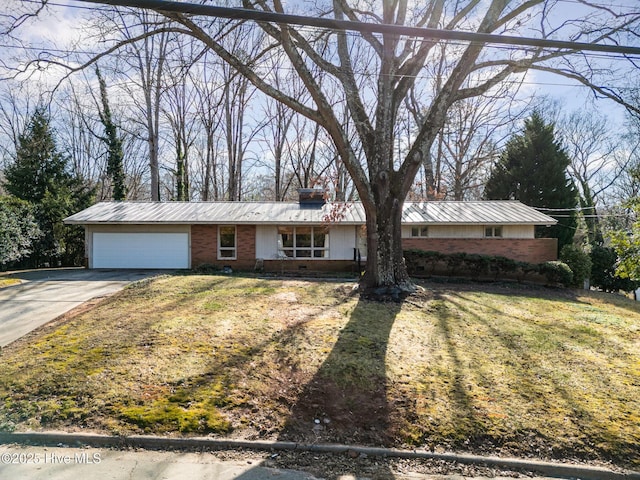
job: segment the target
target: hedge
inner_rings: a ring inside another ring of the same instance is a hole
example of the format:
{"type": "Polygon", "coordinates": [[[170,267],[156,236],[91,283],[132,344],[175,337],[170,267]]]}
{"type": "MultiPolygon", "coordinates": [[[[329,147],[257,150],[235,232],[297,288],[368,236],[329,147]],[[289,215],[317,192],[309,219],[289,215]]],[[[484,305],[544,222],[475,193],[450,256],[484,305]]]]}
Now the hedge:
{"type": "Polygon", "coordinates": [[[506,257],[461,253],[444,254],[439,252],[414,249],[409,249],[404,251],[405,262],[410,275],[415,276],[426,276],[445,273],[451,276],[468,276],[472,278],[484,277],[496,280],[509,277],[517,279],[518,281],[539,279],[541,275],[545,277],[548,283],[555,285],[560,284],[564,286],[570,286],[573,280],[573,273],[567,264],[557,261],[534,264],[517,261],[506,257]]]}

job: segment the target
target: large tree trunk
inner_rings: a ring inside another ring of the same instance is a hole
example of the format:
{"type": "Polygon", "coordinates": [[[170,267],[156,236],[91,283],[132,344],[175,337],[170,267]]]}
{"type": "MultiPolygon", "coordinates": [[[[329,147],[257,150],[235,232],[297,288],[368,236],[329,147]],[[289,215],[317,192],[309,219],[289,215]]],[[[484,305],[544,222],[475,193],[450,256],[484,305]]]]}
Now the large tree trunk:
{"type": "Polygon", "coordinates": [[[366,213],[367,241],[367,260],[365,272],[360,284],[361,293],[365,296],[381,299],[399,300],[407,294],[415,291],[415,287],[409,278],[403,256],[401,228],[403,203],[405,201],[390,189],[385,187],[385,181],[380,181],[374,203],[363,202],[366,213]]]}

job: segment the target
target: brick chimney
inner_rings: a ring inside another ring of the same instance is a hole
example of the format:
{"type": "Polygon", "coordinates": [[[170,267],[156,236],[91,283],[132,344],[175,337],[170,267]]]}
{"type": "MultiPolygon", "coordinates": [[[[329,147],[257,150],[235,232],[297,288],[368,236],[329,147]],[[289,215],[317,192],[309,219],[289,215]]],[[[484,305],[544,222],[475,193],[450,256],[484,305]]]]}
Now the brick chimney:
{"type": "Polygon", "coordinates": [[[324,189],[300,188],[298,190],[299,200],[299,204],[301,207],[312,208],[321,208],[326,202],[324,189]]]}

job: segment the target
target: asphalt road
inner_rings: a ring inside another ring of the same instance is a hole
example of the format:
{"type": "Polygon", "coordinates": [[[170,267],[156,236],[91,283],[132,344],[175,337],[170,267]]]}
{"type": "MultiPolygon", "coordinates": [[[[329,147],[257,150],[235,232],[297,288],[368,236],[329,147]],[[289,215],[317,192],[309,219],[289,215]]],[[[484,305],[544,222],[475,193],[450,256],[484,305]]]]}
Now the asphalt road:
{"type": "MultiPolygon", "coordinates": [[[[76,448],[0,445],[0,478],[12,479],[27,478],[31,480],[73,480],[84,478],[95,478],[103,480],[141,480],[146,479],[189,480],[322,480],[307,472],[268,467],[268,461],[258,457],[250,459],[222,460],[216,457],[215,452],[204,452],[196,453],[138,450],[140,451],[125,451],[91,448],[76,448]]],[[[384,479],[411,480],[511,480],[506,477],[474,477],[458,475],[434,475],[409,473],[407,474],[385,474],[384,479]]],[[[339,480],[367,480],[371,477],[359,477],[347,471],[332,478],[339,480]]],[[[530,480],[555,480],[548,477],[526,477],[530,480]]]]}
{"type": "Polygon", "coordinates": [[[145,270],[98,270],[76,269],[60,269],[56,270],[42,270],[12,273],[6,276],[20,279],[23,283],[0,289],[0,347],[5,346],[38,327],[52,320],[88,300],[113,293],[123,288],[130,283],[160,273],[159,271],[145,270]]]}

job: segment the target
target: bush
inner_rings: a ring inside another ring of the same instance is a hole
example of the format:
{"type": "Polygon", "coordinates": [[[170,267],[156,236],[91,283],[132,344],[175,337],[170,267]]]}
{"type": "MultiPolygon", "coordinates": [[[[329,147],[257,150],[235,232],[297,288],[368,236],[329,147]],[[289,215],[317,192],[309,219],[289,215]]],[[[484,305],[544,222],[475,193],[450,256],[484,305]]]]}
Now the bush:
{"type": "Polygon", "coordinates": [[[493,258],[489,256],[477,254],[468,254],[464,259],[464,264],[466,268],[470,271],[471,275],[475,278],[482,274],[486,274],[489,272],[489,268],[492,262],[493,258]]]}
{"type": "Polygon", "coordinates": [[[591,285],[606,292],[617,292],[621,290],[627,292],[634,290],[640,285],[640,282],[633,281],[627,278],[622,278],[616,275],[616,265],[619,257],[613,248],[609,248],[599,245],[595,245],[592,249],[590,258],[592,263],[591,280],[591,285]]]}
{"type": "Polygon", "coordinates": [[[549,283],[555,285],[560,284],[566,286],[570,286],[573,281],[573,273],[570,267],[566,264],[560,261],[549,261],[540,265],[540,273],[546,277],[549,283]]]}
{"type": "Polygon", "coordinates": [[[582,287],[585,279],[590,277],[592,266],[592,262],[590,256],[580,248],[573,245],[565,245],[560,252],[560,260],[569,266],[569,267],[573,273],[573,280],[571,285],[577,287],[582,287]]]}
{"type": "Polygon", "coordinates": [[[446,255],[439,252],[414,249],[409,249],[404,251],[404,256],[409,274],[424,274],[428,272],[433,274],[436,270],[436,265],[441,262],[445,262],[446,255]]]}
{"type": "Polygon", "coordinates": [[[464,262],[468,254],[461,252],[456,252],[446,256],[446,262],[449,269],[449,274],[453,274],[458,273],[464,262]]]}
{"type": "Polygon", "coordinates": [[[431,251],[425,251],[414,249],[404,250],[404,256],[409,275],[424,276],[427,272],[427,264],[431,264],[430,274],[436,273],[436,265],[440,263],[440,274],[444,274],[460,276],[466,274],[474,278],[484,274],[486,275],[493,274],[495,281],[502,275],[512,274],[518,281],[533,277],[534,282],[539,275],[544,275],[549,283],[556,285],[570,286],[573,280],[573,273],[570,267],[561,261],[547,262],[543,264],[534,264],[516,261],[506,257],[475,254],[457,253],[447,254],[431,251]]]}
{"type": "Polygon", "coordinates": [[[434,251],[426,251],[415,249],[408,249],[403,252],[409,275],[423,276],[427,274],[434,274],[438,272],[438,264],[440,267],[439,274],[458,275],[467,274],[474,278],[484,275],[492,275],[496,281],[503,274],[514,274],[518,281],[522,281],[525,277],[539,274],[539,265],[523,262],[519,262],[506,257],[475,254],[458,253],[446,254],[434,251]]]}
{"type": "Polygon", "coordinates": [[[492,259],[491,265],[493,270],[495,274],[495,279],[504,274],[516,272],[520,266],[523,272],[525,270],[520,265],[529,265],[524,262],[518,262],[512,259],[505,257],[501,256],[497,256],[492,259]]]}

